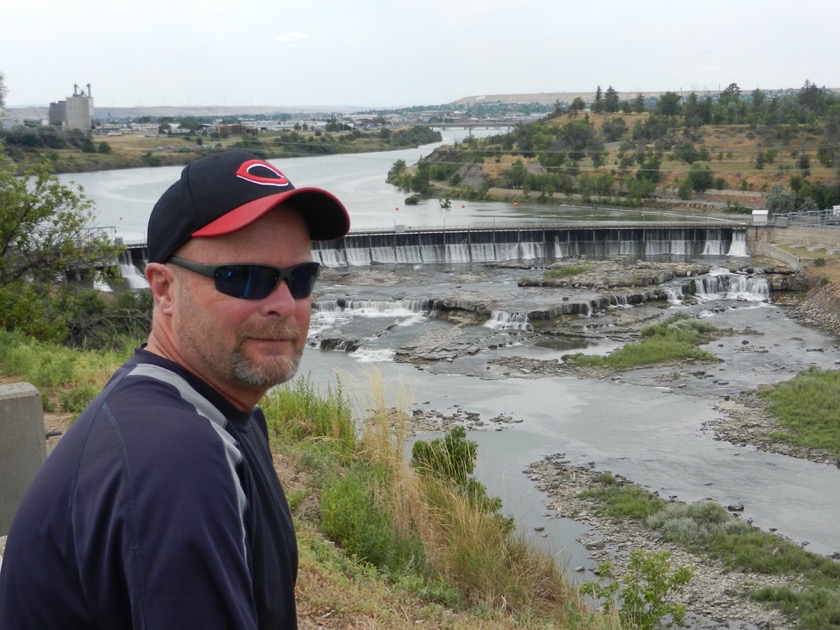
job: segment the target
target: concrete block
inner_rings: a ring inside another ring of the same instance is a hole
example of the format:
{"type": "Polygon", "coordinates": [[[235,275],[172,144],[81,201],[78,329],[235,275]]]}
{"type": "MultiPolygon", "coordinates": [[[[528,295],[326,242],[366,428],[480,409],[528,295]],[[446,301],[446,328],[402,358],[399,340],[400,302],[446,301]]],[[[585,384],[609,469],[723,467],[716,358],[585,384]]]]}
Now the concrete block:
{"type": "Polygon", "coordinates": [[[42,402],[38,390],[29,383],[0,384],[0,536],[6,535],[24,494],[46,457],[46,442],[42,402]]]}

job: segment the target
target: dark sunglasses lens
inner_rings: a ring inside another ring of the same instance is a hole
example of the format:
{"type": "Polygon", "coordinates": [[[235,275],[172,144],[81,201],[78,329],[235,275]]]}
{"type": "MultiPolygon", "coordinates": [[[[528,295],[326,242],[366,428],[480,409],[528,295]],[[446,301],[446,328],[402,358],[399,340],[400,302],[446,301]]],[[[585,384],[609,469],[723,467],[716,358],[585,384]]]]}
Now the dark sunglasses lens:
{"type": "MultiPolygon", "coordinates": [[[[284,271],[272,267],[256,265],[225,265],[217,268],[215,274],[216,289],[224,294],[241,299],[262,299],[273,293],[284,271]]],[[[286,275],[290,292],[293,298],[300,299],[308,297],[313,291],[319,272],[319,263],[306,263],[287,270],[286,275]]]]}
{"type": "Polygon", "coordinates": [[[312,292],[316,283],[319,272],[319,265],[316,263],[307,263],[295,267],[290,270],[288,279],[288,283],[291,295],[296,299],[300,299],[308,297],[312,292]]]}
{"type": "Polygon", "coordinates": [[[278,270],[270,267],[251,265],[228,265],[218,267],[215,274],[216,288],[220,292],[233,297],[244,299],[262,299],[268,296],[276,287],[280,274],[278,270]]]}

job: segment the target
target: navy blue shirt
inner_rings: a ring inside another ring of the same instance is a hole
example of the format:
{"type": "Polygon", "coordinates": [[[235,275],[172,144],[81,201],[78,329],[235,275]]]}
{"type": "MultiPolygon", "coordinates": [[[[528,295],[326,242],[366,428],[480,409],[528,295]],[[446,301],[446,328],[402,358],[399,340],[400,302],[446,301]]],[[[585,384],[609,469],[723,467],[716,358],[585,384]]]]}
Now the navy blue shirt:
{"type": "Polygon", "coordinates": [[[258,407],[250,413],[237,410],[213,389],[180,366],[140,348],[111,378],[104,390],[64,435],[34,479],[11,525],[0,575],[0,629],[75,628],[218,629],[296,628],[294,589],[297,570],[297,549],[291,514],[271,460],[264,415],[258,407]]]}

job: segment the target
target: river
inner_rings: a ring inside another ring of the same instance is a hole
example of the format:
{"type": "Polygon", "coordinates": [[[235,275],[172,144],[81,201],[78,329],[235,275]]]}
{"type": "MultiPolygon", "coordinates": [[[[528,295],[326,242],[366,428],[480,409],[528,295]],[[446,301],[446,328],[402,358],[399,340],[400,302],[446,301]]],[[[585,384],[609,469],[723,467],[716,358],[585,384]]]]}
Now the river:
{"type": "MultiPolygon", "coordinates": [[[[487,347],[476,355],[423,370],[393,360],[393,349],[450,325],[413,310],[363,309],[314,319],[313,327],[351,330],[368,343],[355,352],[308,350],[299,372],[321,386],[342,379],[360,411],[370,404],[363,396],[372,369],[386,382],[386,391],[406,390],[409,406],[445,411],[457,408],[479,413],[485,421],[502,414],[514,420],[502,430],[488,428],[470,433],[479,444],[478,477],[517,520],[524,533],[559,553],[569,564],[591,566],[577,538],[586,530],[583,525],[547,514],[547,499],[523,473],[529,463],[562,451],[573,464],[589,464],[622,475],[663,495],[690,502],[710,496],[724,504],[743,503],[745,517],[764,529],[771,529],[826,556],[840,550],[840,469],[721,442],[702,429],[703,422],[719,417],[712,404],[723,395],[790,378],[810,365],[832,370],[840,360],[836,339],[791,320],[784,307],[762,301],[718,296],[714,303],[694,306],[695,315],[712,318],[714,324],[739,330],[752,327],[762,336],[747,340],[754,352],[744,352],[744,336],[727,337],[708,346],[723,362],[709,369],[717,378],[693,383],[681,391],[659,381],[662,371],[641,371],[616,381],[566,378],[485,378],[480,375],[491,358],[514,354],[554,359],[571,349],[516,336],[515,331],[483,329],[475,334],[487,347]]],[[[460,226],[500,222],[529,223],[552,220],[569,211],[524,204],[456,202],[446,211],[433,199],[406,208],[403,194],[384,182],[386,173],[398,158],[412,164],[432,150],[432,145],[415,149],[357,155],[300,158],[275,162],[296,186],[321,186],[337,194],[347,204],[354,229],[406,226],[460,226]]],[[[96,203],[99,226],[111,226],[128,241],[143,241],[147,216],[158,195],[180,174],[181,166],[63,175],[62,182],[77,181],[96,203]]],[[[446,276],[459,283],[468,266],[444,265],[429,287],[355,287],[350,296],[340,286],[327,283],[318,289],[327,295],[382,300],[462,288],[458,283],[446,289],[446,276]]],[[[515,278],[500,279],[471,289],[516,296],[515,278]]],[[[605,340],[586,343],[580,349],[589,352],[607,352],[617,344],[605,340]]],[[[464,130],[446,130],[446,142],[456,139],[464,130]]],[[[416,265],[410,273],[432,273],[416,265]]],[[[476,130],[486,135],[496,131],[476,130]]]]}

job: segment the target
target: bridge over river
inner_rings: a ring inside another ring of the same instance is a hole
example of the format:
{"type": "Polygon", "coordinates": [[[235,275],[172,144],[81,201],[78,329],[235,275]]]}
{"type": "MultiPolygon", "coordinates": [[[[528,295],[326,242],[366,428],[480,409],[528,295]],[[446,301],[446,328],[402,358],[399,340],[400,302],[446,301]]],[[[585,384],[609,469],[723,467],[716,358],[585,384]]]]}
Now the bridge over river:
{"type": "MultiPolygon", "coordinates": [[[[711,255],[747,255],[747,223],[693,220],[689,222],[600,222],[547,225],[423,228],[407,228],[398,225],[391,229],[353,231],[340,240],[313,243],[313,258],[327,266],[351,266],[381,263],[403,263],[407,264],[485,262],[516,260],[560,259],[579,256],[601,257],[623,255],[641,258],[669,255],[686,256],[711,255]]],[[[133,265],[140,269],[144,267],[147,257],[145,243],[128,243],[127,255],[133,265]]]]}

